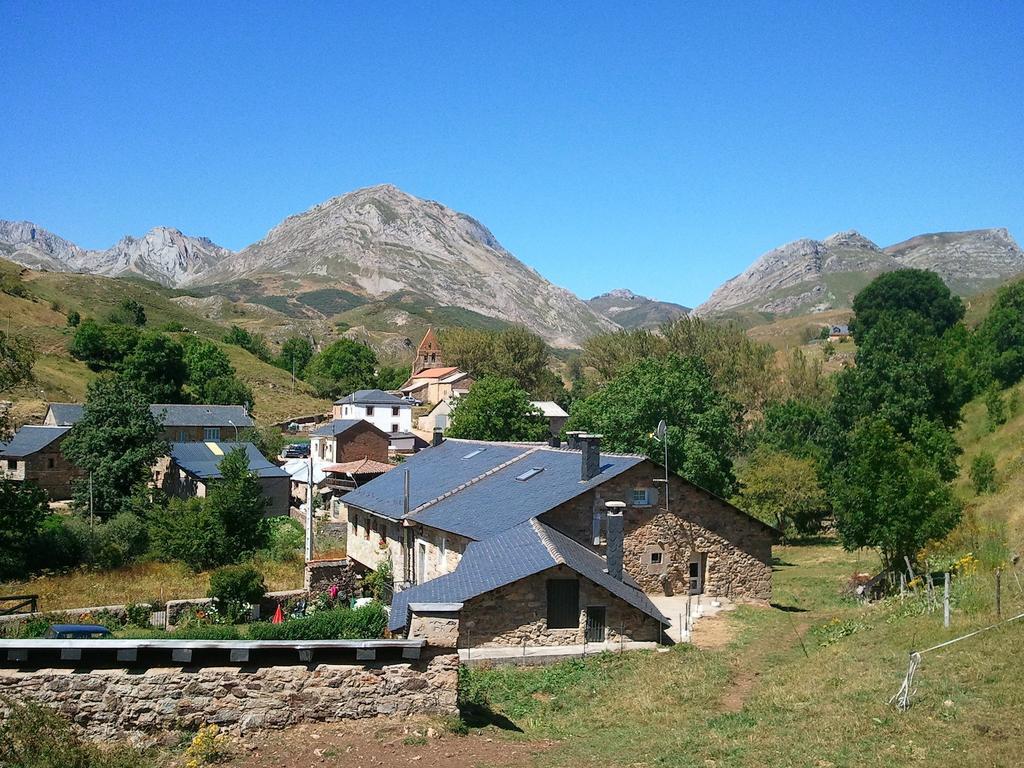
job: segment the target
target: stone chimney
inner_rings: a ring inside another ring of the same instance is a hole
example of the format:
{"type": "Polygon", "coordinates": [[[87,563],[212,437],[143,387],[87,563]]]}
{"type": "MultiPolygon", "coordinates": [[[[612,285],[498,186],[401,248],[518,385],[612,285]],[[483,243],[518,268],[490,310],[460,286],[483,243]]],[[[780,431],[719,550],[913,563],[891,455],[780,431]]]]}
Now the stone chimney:
{"type": "Polygon", "coordinates": [[[607,571],[610,576],[621,581],[623,577],[624,539],[624,515],[625,503],[621,501],[610,501],[605,504],[607,510],[606,521],[606,553],[607,571]]]}
{"type": "Polygon", "coordinates": [[[566,445],[570,449],[575,450],[579,449],[579,436],[585,433],[584,432],[578,431],[570,431],[566,433],[567,437],[566,445]]]}
{"type": "Polygon", "coordinates": [[[431,446],[434,447],[438,446],[444,441],[443,432],[443,428],[435,426],[433,429],[432,435],[431,446]]]}
{"type": "Polygon", "coordinates": [[[560,437],[556,436],[551,436],[548,441],[548,445],[553,448],[559,448],[561,445],[560,437]]]}
{"type": "Polygon", "coordinates": [[[588,481],[597,476],[600,472],[600,445],[601,435],[582,433],[577,436],[578,444],[581,450],[581,481],[588,481]]]}

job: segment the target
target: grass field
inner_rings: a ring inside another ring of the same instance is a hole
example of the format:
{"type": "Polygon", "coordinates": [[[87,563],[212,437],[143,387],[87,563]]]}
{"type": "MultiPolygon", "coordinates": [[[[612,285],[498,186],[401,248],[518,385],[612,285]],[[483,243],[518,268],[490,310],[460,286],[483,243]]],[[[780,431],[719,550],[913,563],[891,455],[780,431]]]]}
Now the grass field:
{"type": "MultiPolygon", "coordinates": [[[[158,601],[206,596],[209,583],[209,572],[192,572],[180,563],[145,562],[107,571],[84,569],[21,581],[0,582],[0,594],[36,594],[40,596],[39,609],[45,611],[84,607],[158,601]]],[[[263,575],[269,591],[278,591],[301,588],[304,574],[302,562],[282,563],[264,560],[255,563],[263,575]]]]}
{"type": "MultiPolygon", "coordinates": [[[[969,759],[972,765],[1016,766],[1022,737],[1019,657],[1024,650],[1024,623],[998,630],[924,657],[910,711],[901,715],[887,703],[905,675],[908,653],[993,621],[987,573],[959,586],[952,630],[943,630],[940,613],[923,613],[919,600],[864,607],[840,596],[840,588],[853,570],[870,567],[872,561],[830,546],[778,547],[774,608],[741,608],[726,618],[732,638],[724,647],[705,649],[682,645],[669,651],[611,655],[534,670],[503,668],[468,673],[463,680],[465,696],[479,705],[466,710],[471,724],[499,738],[558,741],[537,757],[541,765],[702,766],[939,766],[969,759]]],[[[1023,609],[1021,595],[1004,592],[1004,615],[1023,609]]]]}

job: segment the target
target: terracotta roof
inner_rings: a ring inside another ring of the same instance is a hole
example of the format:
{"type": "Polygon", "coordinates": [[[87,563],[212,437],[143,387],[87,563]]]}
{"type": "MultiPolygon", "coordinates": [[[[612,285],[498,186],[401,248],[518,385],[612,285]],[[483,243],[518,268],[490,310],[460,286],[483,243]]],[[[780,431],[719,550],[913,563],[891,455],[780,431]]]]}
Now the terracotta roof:
{"type": "Polygon", "coordinates": [[[366,458],[359,460],[341,463],[330,464],[322,467],[322,471],[332,473],[363,474],[377,473],[381,474],[394,468],[395,465],[366,458]]]}
{"type": "Polygon", "coordinates": [[[412,375],[412,379],[421,378],[438,378],[446,376],[460,369],[453,366],[451,367],[444,367],[424,369],[412,375]]]}

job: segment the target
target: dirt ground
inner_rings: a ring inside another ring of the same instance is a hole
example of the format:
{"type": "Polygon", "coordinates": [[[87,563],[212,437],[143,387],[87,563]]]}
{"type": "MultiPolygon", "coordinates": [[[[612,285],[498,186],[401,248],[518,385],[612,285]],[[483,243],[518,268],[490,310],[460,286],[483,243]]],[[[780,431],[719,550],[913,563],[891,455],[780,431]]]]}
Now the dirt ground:
{"type": "Polygon", "coordinates": [[[488,766],[520,765],[529,762],[530,757],[551,745],[544,742],[520,742],[477,735],[460,736],[443,732],[437,724],[424,720],[409,720],[398,723],[385,719],[367,721],[303,725],[280,731],[265,731],[254,737],[233,739],[233,755],[224,765],[242,768],[304,768],[311,766],[344,766],[348,768],[375,768],[379,766],[414,766],[418,768],[477,768],[488,766]]]}

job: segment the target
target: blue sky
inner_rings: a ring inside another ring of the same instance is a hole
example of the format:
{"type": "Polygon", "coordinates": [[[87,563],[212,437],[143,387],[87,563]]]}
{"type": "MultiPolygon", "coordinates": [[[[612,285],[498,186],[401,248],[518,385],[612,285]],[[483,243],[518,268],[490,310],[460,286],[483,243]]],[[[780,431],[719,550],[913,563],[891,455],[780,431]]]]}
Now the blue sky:
{"type": "Polygon", "coordinates": [[[0,0],[5,30],[0,62],[5,108],[0,127],[0,218],[28,219],[87,247],[107,247],[121,236],[165,223],[236,249],[258,239],[283,218],[350,189],[387,182],[469,213],[490,227],[507,248],[550,279],[586,297],[619,286],[693,306],[764,251],[789,240],[854,228],[884,245],[927,231],[1003,226],[1024,241],[1024,48],[1021,44],[1024,4],[1016,3],[600,3],[55,3],[0,0]]]}

